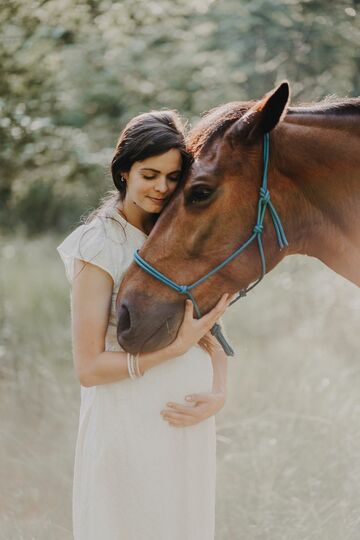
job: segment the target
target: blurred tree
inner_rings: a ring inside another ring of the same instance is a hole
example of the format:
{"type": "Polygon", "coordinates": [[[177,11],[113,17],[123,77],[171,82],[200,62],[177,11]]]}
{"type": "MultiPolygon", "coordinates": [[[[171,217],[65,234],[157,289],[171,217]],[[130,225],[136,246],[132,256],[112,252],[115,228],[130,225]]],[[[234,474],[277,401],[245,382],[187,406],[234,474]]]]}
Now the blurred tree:
{"type": "Polygon", "coordinates": [[[360,41],[359,2],[350,0],[331,3],[320,0],[219,0],[125,0],[118,2],[107,0],[33,0],[30,4],[17,0],[10,0],[0,9],[0,134],[2,143],[0,157],[0,226],[4,231],[20,227],[30,234],[53,228],[63,230],[77,221],[81,213],[96,205],[100,196],[111,184],[107,170],[119,131],[131,117],[146,110],[168,107],[179,109],[193,124],[203,111],[227,101],[258,98],[285,77],[291,82],[293,102],[316,100],[333,93],[344,96],[359,94],[360,41]]]}

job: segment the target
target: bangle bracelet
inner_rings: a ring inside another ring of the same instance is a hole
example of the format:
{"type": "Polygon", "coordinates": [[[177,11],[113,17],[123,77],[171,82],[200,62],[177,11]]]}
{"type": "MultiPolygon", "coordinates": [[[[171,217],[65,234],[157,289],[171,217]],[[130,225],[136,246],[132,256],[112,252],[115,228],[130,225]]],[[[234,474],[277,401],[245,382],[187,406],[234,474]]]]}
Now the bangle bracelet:
{"type": "Polygon", "coordinates": [[[129,375],[132,380],[136,379],[136,374],[134,370],[133,361],[133,356],[129,353],[127,353],[127,363],[128,371],[129,375]]]}
{"type": "Polygon", "coordinates": [[[136,367],[136,372],[138,377],[141,377],[145,374],[140,371],[139,360],[140,353],[138,353],[135,358],[136,362],[135,361],[136,367]]]}
{"type": "Polygon", "coordinates": [[[132,365],[132,369],[134,376],[135,379],[139,377],[138,373],[137,372],[136,364],[136,360],[135,356],[131,354],[130,356],[131,358],[132,365]]]}
{"type": "Polygon", "coordinates": [[[127,353],[127,362],[128,372],[131,379],[134,380],[143,376],[144,374],[145,373],[141,373],[139,365],[139,353],[138,353],[135,358],[131,353],[127,353]]]}

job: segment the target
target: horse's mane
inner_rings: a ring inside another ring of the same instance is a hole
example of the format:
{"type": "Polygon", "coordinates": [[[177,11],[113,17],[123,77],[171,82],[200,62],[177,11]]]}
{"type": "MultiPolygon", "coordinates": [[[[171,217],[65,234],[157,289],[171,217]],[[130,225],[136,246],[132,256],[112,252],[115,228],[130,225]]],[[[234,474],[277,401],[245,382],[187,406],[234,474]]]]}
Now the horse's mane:
{"type": "Polygon", "coordinates": [[[341,98],[331,95],[316,103],[305,104],[305,103],[295,107],[289,107],[288,114],[313,114],[336,115],[360,114],[360,97],[348,98],[341,98]]]}
{"type": "MultiPolygon", "coordinates": [[[[201,151],[205,149],[214,139],[220,137],[230,125],[240,118],[257,101],[249,101],[247,102],[230,102],[211,109],[203,114],[202,118],[194,128],[192,128],[187,137],[187,145],[189,150],[194,157],[198,157],[201,151]]],[[[288,115],[296,114],[297,115],[343,115],[360,114],[360,98],[339,98],[335,96],[327,96],[323,100],[313,103],[304,103],[294,107],[290,107],[286,110],[288,115]]]]}

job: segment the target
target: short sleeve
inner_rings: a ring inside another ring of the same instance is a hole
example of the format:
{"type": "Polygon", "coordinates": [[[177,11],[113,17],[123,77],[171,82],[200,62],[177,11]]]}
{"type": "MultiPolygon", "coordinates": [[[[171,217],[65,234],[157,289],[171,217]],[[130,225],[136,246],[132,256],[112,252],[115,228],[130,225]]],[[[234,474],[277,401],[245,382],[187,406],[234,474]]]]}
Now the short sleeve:
{"type": "Polygon", "coordinates": [[[65,273],[71,285],[74,279],[74,264],[76,258],[89,262],[105,270],[112,278],[115,285],[117,283],[119,271],[119,267],[121,264],[121,247],[119,250],[119,245],[112,237],[108,228],[103,220],[95,218],[92,222],[78,226],[75,230],[66,237],[60,245],[56,248],[65,266],[65,273]]]}

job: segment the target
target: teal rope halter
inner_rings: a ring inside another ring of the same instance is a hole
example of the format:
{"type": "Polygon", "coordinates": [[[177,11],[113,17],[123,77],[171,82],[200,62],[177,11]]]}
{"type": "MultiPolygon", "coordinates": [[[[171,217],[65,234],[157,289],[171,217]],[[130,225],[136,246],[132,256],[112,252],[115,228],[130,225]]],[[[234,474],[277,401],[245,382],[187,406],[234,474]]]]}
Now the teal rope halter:
{"type": "MultiPolygon", "coordinates": [[[[257,220],[250,237],[226,259],[197,281],[189,285],[179,285],[153,267],[140,256],[137,249],[134,255],[134,260],[138,265],[152,276],[181,294],[188,296],[193,303],[198,319],[202,316],[199,308],[191,290],[213,275],[234,259],[248,247],[256,238],[257,240],[261,262],[261,276],[251,285],[245,289],[239,290],[238,296],[228,305],[231,305],[244,296],[262,280],[266,272],[266,260],[262,241],[263,225],[266,209],[269,209],[276,233],[280,249],[282,249],[288,245],[281,221],[270,199],[270,194],[267,187],[269,155],[269,133],[265,133],[263,141],[263,172],[262,185],[259,191],[259,197],[257,211],[257,220]]],[[[230,356],[234,356],[234,351],[224,337],[219,324],[215,322],[215,325],[211,328],[211,332],[216,338],[222,346],[226,354],[230,356]]]]}

